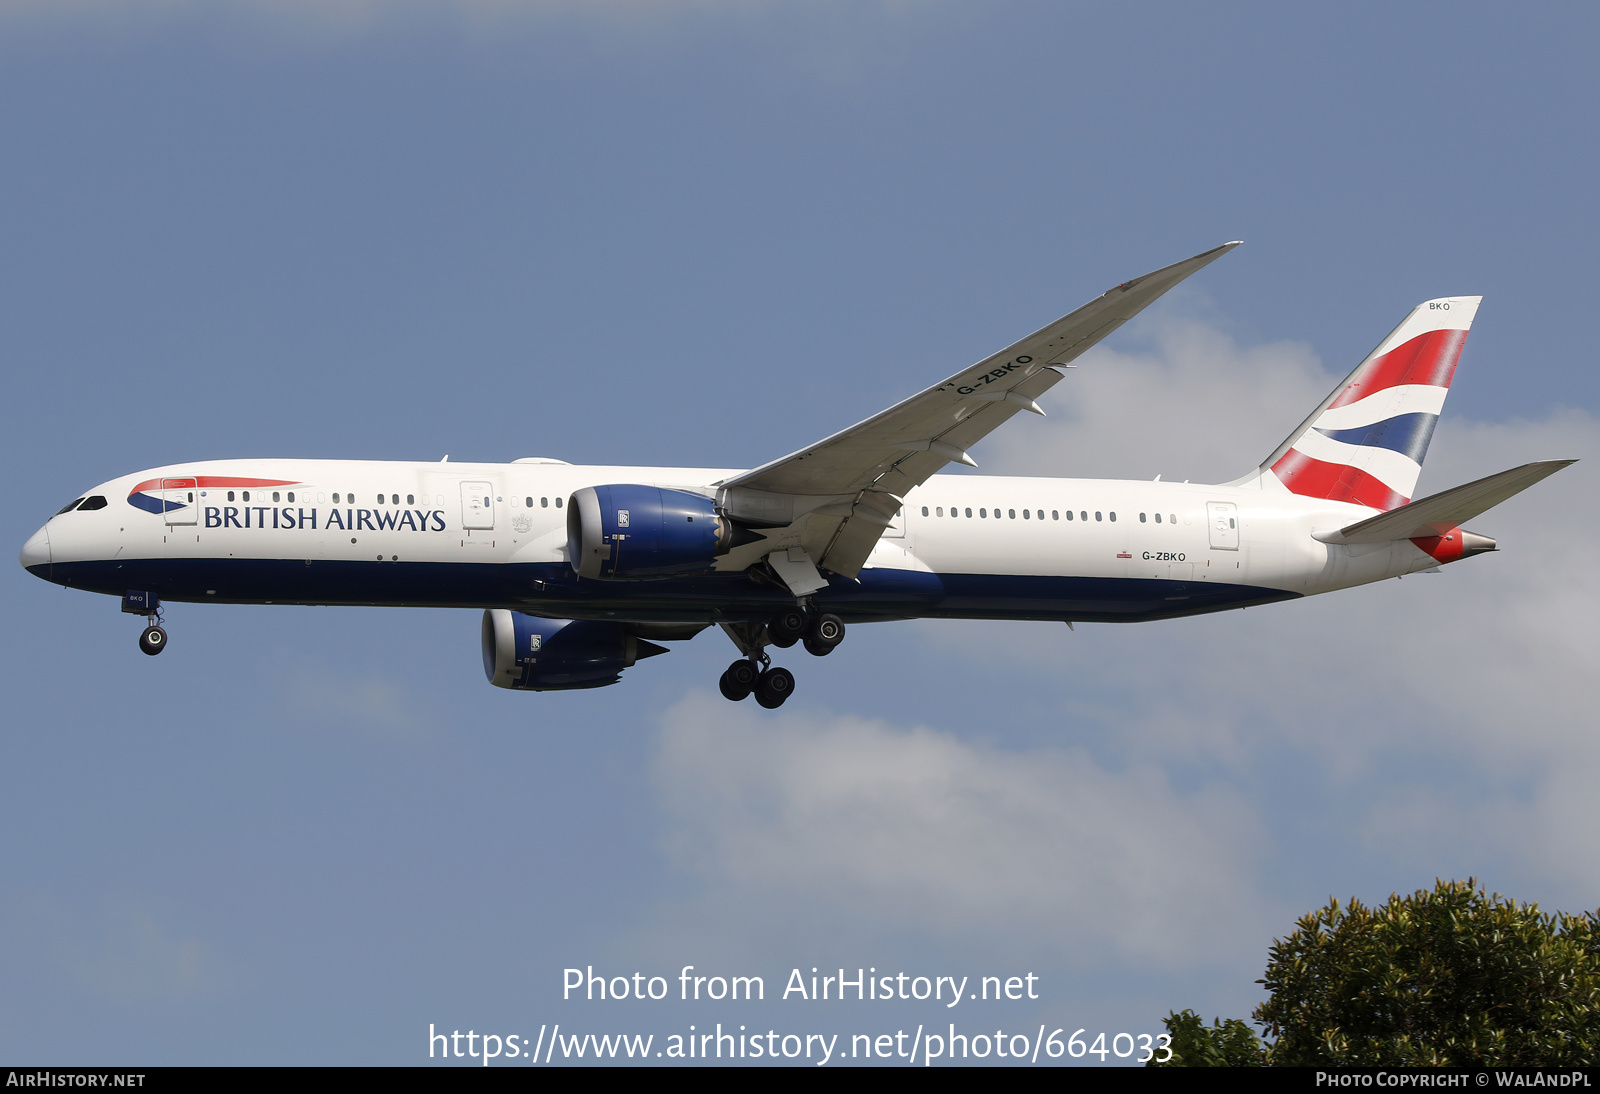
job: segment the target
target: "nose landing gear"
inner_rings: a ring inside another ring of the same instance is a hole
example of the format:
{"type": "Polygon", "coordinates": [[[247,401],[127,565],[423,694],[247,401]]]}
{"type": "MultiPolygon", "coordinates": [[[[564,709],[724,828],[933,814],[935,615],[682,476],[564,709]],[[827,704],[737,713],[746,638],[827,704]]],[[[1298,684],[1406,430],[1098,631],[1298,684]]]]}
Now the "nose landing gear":
{"type": "Polygon", "coordinates": [[[139,647],[142,652],[153,657],[166,648],[167,635],[161,624],[163,620],[159,596],[155,592],[130,590],[124,594],[121,610],[125,613],[145,616],[148,624],[139,637],[139,647]]]}

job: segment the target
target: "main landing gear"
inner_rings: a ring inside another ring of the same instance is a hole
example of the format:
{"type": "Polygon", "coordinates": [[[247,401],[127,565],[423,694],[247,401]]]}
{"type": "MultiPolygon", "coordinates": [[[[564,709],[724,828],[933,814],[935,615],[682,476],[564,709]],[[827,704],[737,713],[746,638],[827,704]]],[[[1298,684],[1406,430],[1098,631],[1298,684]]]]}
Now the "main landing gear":
{"type": "Polygon", "coordinates": [[[796,680],[788,669],[772,666],[764,647],[769,644],[783,649],[802,641],[806,650],[816,656],[825,656],[842,642],[845,631],[843,620],[831,613],[818,613],[799,606],[779,613],[765,623],[724,624],[723,628],[746,656],[731,664],[719,680],[719,687],[725,698],[738,702],[753,694],[760,705],[770,710],[782,706],[794,689],[796,680]]]}

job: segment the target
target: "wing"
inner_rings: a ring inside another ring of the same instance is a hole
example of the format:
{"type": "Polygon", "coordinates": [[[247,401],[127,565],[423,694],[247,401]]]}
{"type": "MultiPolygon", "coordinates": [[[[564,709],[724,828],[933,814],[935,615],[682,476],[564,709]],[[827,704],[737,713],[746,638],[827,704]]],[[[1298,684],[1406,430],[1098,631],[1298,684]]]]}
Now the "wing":
{"type": "Polygon", "coordinates": [[[900,507],[900,498],[952,461],[976,466],[966,450],[1021,410],[1042,413],[1034,400],[1062,378],[1051,366],[1068,363],[1099,342],[1179,282],[1238,245],[1237,240],[1117,286],[1091,302],[990,357],[864,421],[801,450],[721,483],[723,504],[735,519],[753,517],[770,526],[790,520],[806,524],[787,537],[772,536],[773,545],[802,546],[816,564],[853,578],[900,507]]]}

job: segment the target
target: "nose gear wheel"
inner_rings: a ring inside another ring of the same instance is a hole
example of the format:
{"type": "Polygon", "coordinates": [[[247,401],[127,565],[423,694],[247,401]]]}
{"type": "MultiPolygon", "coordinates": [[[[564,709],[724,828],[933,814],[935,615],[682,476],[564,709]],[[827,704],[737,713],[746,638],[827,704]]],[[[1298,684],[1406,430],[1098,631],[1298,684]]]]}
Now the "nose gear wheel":
{"type": "Polygon", "coordinates": [[[166,647],[167,639],[166,633],[162,627],[152,624],[143,631],[139,639],[139,647],[145,654],[153,656],[158,654],[166,647]]]}

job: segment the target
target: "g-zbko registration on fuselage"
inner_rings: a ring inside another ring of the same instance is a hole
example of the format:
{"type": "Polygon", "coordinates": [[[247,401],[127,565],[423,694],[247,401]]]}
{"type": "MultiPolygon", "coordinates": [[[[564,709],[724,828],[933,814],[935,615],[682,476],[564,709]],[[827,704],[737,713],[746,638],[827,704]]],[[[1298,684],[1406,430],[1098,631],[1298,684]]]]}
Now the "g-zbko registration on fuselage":
{"type": "Polygon", "coordinates": [[[966,450],[1058,383],[1059,371],[1173,286],[1235,246],[1233,242],[1119,286],[1013,346],[859,424],[755,470],[578,466],[547,458],[492,464],[262,460],[198,462],[143,471],[99,485],[56,514],[21,551],[28,571],[60,585],[123,597],[123,610],[149,617],[140,644],[150,654],[165,648],[162,601],[481,608],[484,670],[495,686],[539,691],[615,684],[626,667],[716,623],[743,654],[721,677],[723,694],[776,707],[793,691],[793,674],[770,663],[768,645],[829,654],[850,623],[922,617],[1115,622],[1148,621],[1269,603],[1404,575],[1494,549],[1494,541],[1459,526],[1572,461],[1532,463],[1416,501],[1409,499],[1480,298],[1455,296],[1421,303],[1258,468],[1227,485],[935,474],[950,462],[974,464],[966,450]]]}

